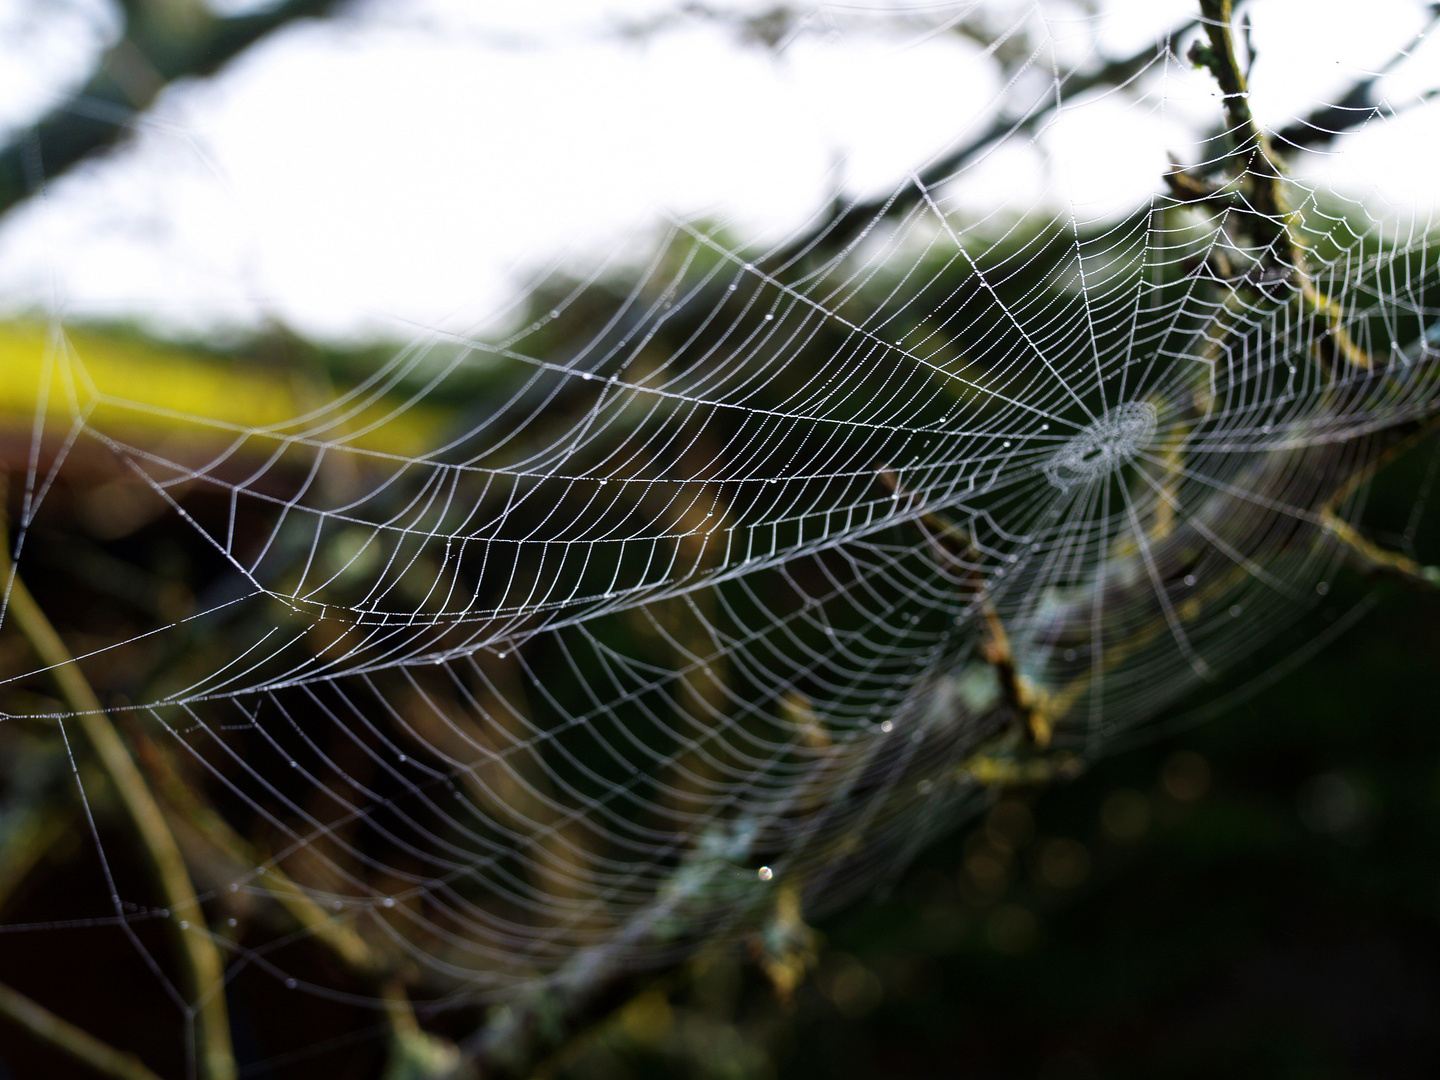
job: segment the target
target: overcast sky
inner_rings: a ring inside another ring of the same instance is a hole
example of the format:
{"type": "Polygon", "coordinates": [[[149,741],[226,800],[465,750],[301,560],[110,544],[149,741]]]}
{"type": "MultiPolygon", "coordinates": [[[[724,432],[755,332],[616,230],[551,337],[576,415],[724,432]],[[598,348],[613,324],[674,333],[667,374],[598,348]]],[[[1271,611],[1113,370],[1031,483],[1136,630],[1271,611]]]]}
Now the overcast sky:
{"type": "MultiPolygon", "coordinates": [[[[120,153],[63,178],[0,226],[0,296],[4,309],[140,319],[185,333],[280,320],[307,334],[338,340],[484,328],[530,276],[561,258],[585,267],[625,238],[638,251],[668,216],[723,218],[741,235],[774,240],[796,228],[838,189],[851,196],[884,193],[1009,104],[1049,90],[1052,66],[1086,65],[1152,43],[1193,9],[1191,0],[1117,0],[1086,16],[1075,4],[982,4],[1002,27],[1019,18],[1050,45],[1022,84],[1006,88],[982,48],[943,27],[974,3],[791,4],[799,18],[774,49],[754,43],[723,21],[673,16],[680,5],[662,0],[368,0],[335,19],[291,27],[249,51],[213,79],[171,86],[120,153]]],[[[1209,77],[1172,63],[1129,93],[1076,101],[1059,113],[1034,143],[1021,139],[972,169],[948,193],[956,214],[1043,209],[1087,220],[1127,212],[1157,188],[1167,151],[1184,157],[1198,127],[1219,114],[1209,77]]],[[[1253,107],[1271,127],[1338,95],[1357,75],[1382,63],[1424,24],[1415,0],[1348,0],[1255,0],[1253,107]]],[[[1430,40],[1380,88],[1401,118],[1378,120],[1302,171],[1317,183],[1365,197],[1386,214],[1429,213],[1440,164],[1440,108],[1405,109],[1440,73],[1440,47],[1430,40]]],[[[0,124],[21,125],[66,92],[116,29],[99,0],[0,0],[0,124]]],[[[769,2],[713,5],[757,12],[769,2]]]]}

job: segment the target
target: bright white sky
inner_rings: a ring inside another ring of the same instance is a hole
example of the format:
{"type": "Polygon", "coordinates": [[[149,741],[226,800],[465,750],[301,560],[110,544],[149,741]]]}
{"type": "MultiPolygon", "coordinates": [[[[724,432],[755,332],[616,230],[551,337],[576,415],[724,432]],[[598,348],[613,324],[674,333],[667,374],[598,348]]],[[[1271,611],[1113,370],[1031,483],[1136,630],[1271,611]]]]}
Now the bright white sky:
{"type": "MultiPolygon", "coordinates": [[[[741,235],[777,239],[798,227],[840,187],[848,195],[886,193],[948,145],[989,120],[1002,99],[997,67],[971,42],[935,28],[976,4],[790,5],[807,13],[775,52],[742,40],[730,25],[681,17],[644,36],[621,31],[679,8],[673,0],[367,0],[337,20],[292,27],[244,55],[215,79],[172,87],[144,120],[140,137],[108,161],[70,174],[0,226],[0,296],[5,310],[44,308],[72,315],[135,318],[184,334],[279,320],[305,334],[332,339],[415,336],[424,326],[463,331],[484,327],[527,278],[564,257],[577,267],[592,263],[627,237],[637,252],[668,215],[721,217],[741,235]],[[905,26],[886,16],[900,7],[914,14],[905,26]]],[[[1087,219],[1127,212],[1157,187],[1167,151],[1185,156],[1196,128],[1218,114],[1209,78],[1179,63],[1134,95],[1077,102],[1055,118],[1034,147],[1022,141],[990,157],[949,193],[963,215],[1042,208],[1087,219]]],[[[1367,0],[1360,18],[1351,0],[1254,0],[1254,108],[1272,126],[1338,95],[1357,73],[1384,61],[1423,24],[1416,0],[1367,0]]],[[[0,0],[0,116],[11,127],[40,112],[84,69],[115,24],[93,19],[103,0],[0,0]]],[[[1398,207],[1431,205],[1440,164],[1440,107],[1369,127],[1308,171],[1319,179],[1398,207]]],[[[1032,33],[1047,25],[1061,65],[1131,52],[1189,14],[1194,0],[1111,0],[1100,18],[1080,17],[1074,4],[984,3],[1001,26],[1030,11],[1032,33]]],[[[1381,89],[1398,108],[1436,80],[1440,49],[1430,42],[1381,89]]],[[[1031,82],[1008,90],[1021,97],[1048,90],[1049,52],[1031,82]]],[[[724,7],[762,12],[772,3],[736,0],[724,7]]]]}

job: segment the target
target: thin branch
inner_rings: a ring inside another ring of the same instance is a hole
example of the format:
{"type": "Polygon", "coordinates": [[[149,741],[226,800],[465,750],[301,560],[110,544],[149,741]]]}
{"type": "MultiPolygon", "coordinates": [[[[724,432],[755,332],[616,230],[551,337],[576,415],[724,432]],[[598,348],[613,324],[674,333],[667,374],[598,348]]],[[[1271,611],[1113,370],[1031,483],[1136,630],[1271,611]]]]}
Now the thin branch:
{"type": "Polygon", "coordinates": [[[131,1054],[119,1051],[51,1012],[5,984],[0,983],[0,1016],[22,1029],[37,1041],[105,1076],[120,1080],[161,1080],[158,1076],[131,1054]]]}
{"type": "Polygon", "coordinates": [[[1257,123],[1250,108],[1248,87],[1235,47],[1232,0],[1199,0],[1208,44],[1197,41],[1190,50],[1190,61],[1209,70],[1221,89],[1226,122],[1227,164],[1237,190],[1209,192],[1203,201],[1211,204],[1228,200],[1253,241],[1263,252],[1261,275],[1293,276],[1298,285],[1297,298],[1301,313],[1322,323],[1325,329],[1314,338],[1317,351],[1334,372],[1346,366],[1369,371],[1375,363],[1344,327],[1344,314],[1339,305],[1319,289],[1309,273],[1305,239],[1299,228],[1299,216],[1289,204],[1285,189],[1286,176],[1266,136],[1257,123]]]}
{"type": "Polygon", "coordinates": [[[1370,540],[1340,515],[1340,507],[1360,487],[1400,456],[1440,429],[1440,414],[1412,424],[1404,438],[1387,448],[1349,476],[1320,508],[1320,520],[1326,535],[1336,541],[1352,558],[1362,572],[1391,577],[1410,587],[1431,590],[1440,588],[1440,568],[1423,564],[1407,555],[1389,549],[1370,540]]]}
{"type": "MultiPolygon", "coordinates": [[[[417,1080],[449,1074],[459,1065],[460,1053],[451,1041],[421,1029],[393,959],[376,950],[353,926],[321,907],[304,889],[273,864],[267,868],[265,896],[286,916],[286,921],[325,948],[338,963],[355,977],[372,983],[385,1004],[384,1015],[389,1026],[387,1080],[417,1080]]],[[[266,861],[225,819],[195,793],[194,787],[182,777],[170,755],[144,732],[130,728],[125,732],[138,762],[169,815],[175,836],[198,868],[210,864],[216,855],[234,868],[248,870],[266,861]]]]}
{"type": "Polygon", "coordinates": [[[195,1005],[201,1075],[209,1080],[233,1080],[236,1074],[223,986],[224,976],[221,958],[204,924],[203,913],[181,853],[161,810],[96,695],[61,638],[12,566],[5,529],[0,528],[0,579],[12,582],[7,612],[47,672],[62,699],[72,711],[96,759],[111,784],[132,833],[143,854],[154,884],[170,913],[168,921],[187,998],[195,1005]],[[186,919],[199,925],[195,928],[181,927],[186,919]]]}
{"type": "Polygon", "coordinates": [[[1248,87],[1237,57],[1232,26],[1232,0],[1199,0],[1209,46],[1196,42],[1190,53],[1191,62],[1207,68],[1220,86],[1232,150],[1230,155],[1232,168],[1236,177],[1252,177],[1251,204],[1254,212],[1249,226],[1266,245],[1278,254],[1293,254],[1288,220],[1293,212],[1287,203],[1281,184],[1284,176],[1270,149],[1268,139],[1258,126],[1250,109],[1248,87]]]}
{"type": "MultiPolygon", "coordinates": [[[[225,819],[199,797],[179,773],[167,754],[143,732],[133,732],[130,736],[138,763],[181,827],[176,836],[183,838],[187,829],[193,844],[203,844],[235,868],[250,870],[264,861],[249,843],[235,831],[225,819]]],[[[301,886],[290,879],[278,866],[268,867],[266,894],[286,912],[291,922],[326,947],[337,961],[354,974],[379,983],[393,977],[393,963],[378,954],[349,924],[322,909],[301,886]]]]}

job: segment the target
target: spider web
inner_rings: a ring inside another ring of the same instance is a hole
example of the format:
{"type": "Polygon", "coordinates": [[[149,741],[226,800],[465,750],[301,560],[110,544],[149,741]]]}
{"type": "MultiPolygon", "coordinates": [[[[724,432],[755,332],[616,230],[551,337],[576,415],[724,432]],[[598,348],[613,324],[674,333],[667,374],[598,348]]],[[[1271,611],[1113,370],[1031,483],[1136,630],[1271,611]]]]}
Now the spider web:
{"type": "MultiPolygon", "coordinates": [[[[1332,110],[1308,100],[1270,126],[1288,212],[1260,206],[1264,167],[1235,171],[1237,132],[1209,76],[1181,58],[1198,29],[1156,35],[1114,85],[1085,82],[1105,61],[1058,4],[992,10],[961,4],[899,11],[911,40],[983,25],[989,41],[973,60],[1004,74],[986,122],[873,198],[825,208],[778,242],[755,246],[726,220],[671,214],[645,257],[583,272],[551,268],[485,333],[428,332],[300,413],[253,422],[164,408],[93,373],[82,334],[52,315],[12,551],[25,576],[52,504],[99,469],[183,537],[198,580],[192,611],[76,651],[110,708],[254,857],[203,869],[200,900],[219,917],[301,894],[321,916],[300,935],[353,934],[427,1001],[505,1002],[543,982],[670,963],[704,944],[784,926],[789,903],[812,919],[866,894],[1009,783],[1073,770],[1198,686],[1214,682],[1327,591],[1371,468],[1421,430],[1437,409],[1436,276],[1430,210],[1388,200],[1362,152],[1377,130],[1434,119],[1409,51],[1382,69],[1354,64],[1332,110]],[[1121,125],[1161,116],[1180,169],[1154,171],[1151,196],[1120,214],[1070,201],[1058,125],[1091,109],[1121,125]],[[1040,185],[977,210],[973,191],[1030,164],[1040,185]],[[1370,98],[1337,100],[1344,88],[1368,75],[1370,98]]],[[[234,967],[256,964],[290,980],[282,944],[243,944],[216,932],[234,967]]],[[[126,923],[157,914],[145,899],[118,895],[112,917],[126,923]]],[[[831,30],[885,15],[824,8],[811,14],[831,30]]],[[[40,685],[31,664],[6,685],[40,685]]],[[[69,732],[74,712],[39,710],[69,732]]]]}

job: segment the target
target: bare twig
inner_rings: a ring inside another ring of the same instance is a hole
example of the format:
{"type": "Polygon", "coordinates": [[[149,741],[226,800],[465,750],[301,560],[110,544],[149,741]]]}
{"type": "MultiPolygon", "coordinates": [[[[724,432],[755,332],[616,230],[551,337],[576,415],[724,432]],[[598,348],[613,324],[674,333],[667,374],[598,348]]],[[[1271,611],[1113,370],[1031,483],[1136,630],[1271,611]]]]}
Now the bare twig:
{"type": "Polygon", "coordinates": [[[201,1075],[209,1080],[232,1080],[236,1075],[223,984],[223,966],[217,950],[206,929],[202,911],[183,858],[161,810],[96,695],[61,638],[12,566],[5,530],[0,527],[0,580],[11,581],[7,613],[47,671],[61,698],[72,711],[96,759],[114,789],[125,818],[146,862],[154,885],[170,912],[169,925],[186,994],[195,1007],[201,1075]]]}
{"type": "MultiPolygon", "coordinates": [[[[178,772],[169,757],[142,732],[131,736],[136,758],[180,826],[187,831],[192,844],[201,844],[233,867],[248,871],[264,861],[259,854],[222,816],[198,797],[178,772]]],[[[361,977],[379,981],[392,977],[392,965],[378,955],[351,926],[323,910],[302,887],[291,880],[278,866],[270,866],[266,873],[267,894],[285,911],[291,921],[325,946],[342,965],[361,977]]]]}
{"type": "Polygon", "coordinates": [[[51,1012],[7,985],[0,984],[0,1016],[22,1029],[37,1041],[105,1076],[120,1080],[161,1080],[158,1076],[131,1054],[119,1051],[51,1012]]]}
{"type": "MultiPolygon", "coordinates": [[[[349,923],[326,911],[277,865],[267,867],[265,895],[290,923],[326,949],[349,973],[372,984],[384,1002],[384,1015],[390,1028],[387,1066],[382,1080],[416,1080],[448,1074],[459,1064],[459,1052],[453,1043],[420,1028],[404,986],[396,974],[393,958],[375,949],[349,923]]],[[[127,731],[135,756],[170,815],[175,836],[199,868],[213,862],[216,854],[230,867],[246,871],[266,861],[231,825],[195,792],[178,771],[169,754],[142,731],[127,731]]]]}
{"type": "Polygon", "coordinates": [[[1405,437],[1386,449],[1348,477],[1321,507],[1320,520],[1325,533],[1347,551],[1362,572],[1391,577],[1411,587],[1428,590],[1440,588],[1440,568],[1423,564],[1405,554],[1391,550],[1370,540],[1340,515],[1340,507],[1360,487],[1397,458],[1440,429],[1440,416],[1433,416],[1423,422],[1412,424],[1405,437]]]}
{"type": "MultiPolygon", "coordinates": [[[[1255,120],[1250,106],[1248,86],[1236,52],[1232,22],[1233,0],[1199,0],[1209,45],[1197,41],[1190,51],[1191,61],[1208,69],[1221,88],[1228,129],[1225,136],[1231,148],[1228,155],[1233,182],[1242,185],[1244,201],[1234,203],[1253,241],[1264,252],[1262,274],[1293,275],[1298,284],[1298,299],[1302,314],[1319,320],[1326,328],[1314,341],[1322,359],[1335,369],[1346,365],[1368,371],[1374,363],[1344,328],[1341,307],[1321,291],[1310,276],[1297,214],[1289,204],[1283,185],[1286,178],[1267,137],[1255,120]]],[[[1217,191],[1207,201],[1222,197],[1217,191]]]]}

